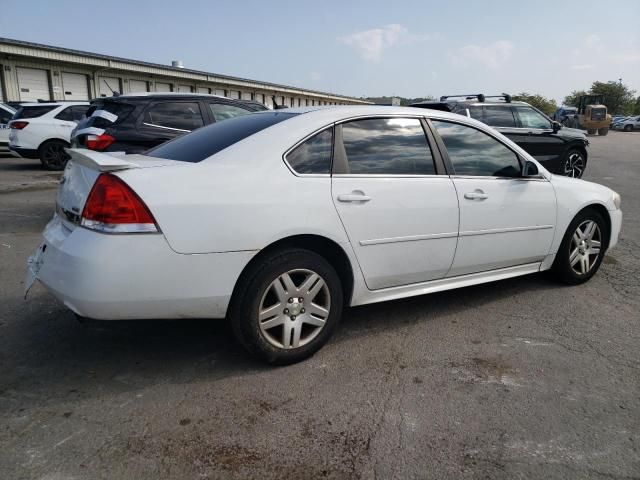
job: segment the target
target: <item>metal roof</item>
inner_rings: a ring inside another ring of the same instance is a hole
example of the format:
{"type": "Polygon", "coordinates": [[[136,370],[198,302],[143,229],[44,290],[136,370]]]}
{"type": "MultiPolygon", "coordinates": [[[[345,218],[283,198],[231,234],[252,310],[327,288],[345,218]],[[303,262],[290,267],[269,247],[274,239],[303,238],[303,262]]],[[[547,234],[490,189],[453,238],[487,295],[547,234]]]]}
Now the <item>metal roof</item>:
{"type": "MultiPolygon", "coordinates": [[[[21,55],[30,56],[24,53],[2,50],[2,44],[4,44],[16,47],[38,49],[63,54],[92,58],[111,62],[115,62],[163,70],[169,76],[177,74],[186,73],[216,77],[216,80],[206,80],[215,82],[217,79],[224,81],[250,83],[255,85],[259,88],[270,89],[268,88],[284,89],[296,91],[300,94],[304,94],[319,95],[327,97],[332,97],[369,104],[368,101],[353,97],[297,87],[232,76],[210,72],[147,62],[119,57],[48,45],[0,37],[0,52],[16,55],[21,55]]],[[[119,67],[112,67],[116,69],[119,67]]]]}

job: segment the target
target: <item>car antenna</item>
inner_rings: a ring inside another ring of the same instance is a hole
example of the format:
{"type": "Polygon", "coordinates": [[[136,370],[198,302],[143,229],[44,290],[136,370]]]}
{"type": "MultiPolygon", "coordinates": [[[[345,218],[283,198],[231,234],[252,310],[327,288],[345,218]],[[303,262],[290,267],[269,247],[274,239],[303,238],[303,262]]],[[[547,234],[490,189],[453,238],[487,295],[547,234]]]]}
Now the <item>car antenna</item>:
{"type": "Polygon", "coordinates": [[[103,81],[106,85],[109,90],[111,90],[112,93],[114,97],[116,97],[120,96],[120,94],[119,92],[112,89],[106,80],[106,79],[102,78],[103,81]]]}
{"type": "Polygon", "coordinates": [[[276,101],[276,96],[274,95],[272,95],[272,99],[274,107],[274,109],[285,109],[288,108],[284,105],[278,105],[276,101]]]}

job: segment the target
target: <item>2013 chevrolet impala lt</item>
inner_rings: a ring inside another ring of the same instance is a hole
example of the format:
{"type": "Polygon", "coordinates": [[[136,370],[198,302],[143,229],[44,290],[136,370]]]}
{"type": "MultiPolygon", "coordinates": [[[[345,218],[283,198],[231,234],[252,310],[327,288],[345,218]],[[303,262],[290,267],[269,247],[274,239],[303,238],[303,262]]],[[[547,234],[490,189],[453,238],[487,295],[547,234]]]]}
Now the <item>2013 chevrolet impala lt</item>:
{"type": "Polygon", "coordinates": [[[97,319],[228,318],[240,342],[251,352],[273,363],[290,363],[306,358],[325,344],[338,324],[344,305],[359,305],[412,296],[550,270],[562,281],[575,285],[586,281],[597,272],[606,251],[616,245],[622,221],[619,195],[605,186],[550,174],[520,147],[481,122],[446,112],[397,107],[350,106],[325,108],[315,107],[255,113],[205,127],[141,154],[119,156],[73,148],[58,191],[54,217],[45,228],[43,242],[28,261],[26,289],[37,279],[77,315],[97,319]]]}

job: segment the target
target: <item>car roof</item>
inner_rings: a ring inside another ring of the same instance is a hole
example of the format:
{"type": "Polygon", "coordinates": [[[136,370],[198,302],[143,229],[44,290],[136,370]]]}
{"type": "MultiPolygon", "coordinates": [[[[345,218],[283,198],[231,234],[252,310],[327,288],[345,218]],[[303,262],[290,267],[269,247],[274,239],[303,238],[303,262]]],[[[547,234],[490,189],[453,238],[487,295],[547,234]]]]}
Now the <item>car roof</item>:
{"type": "Polygon", "coordinates": [[[199,93],[169,92],[133,92],[116,96],[106,97],[99,97],[95,98],[90,102],[109,101],[120,101],[124,100],[141,101],[149,99],[174,99],[178,98],[187,99],[204,98],[225,100],[231,102],[236,102],[244,104],[250,104],[264,107],[264,105],[258,101],[246,99],[234,99],[218,95],[199,93]]]}
{"type": "Polygon", "coordinates": [[[39,102],[21,103],[19,107],[25,107],[46,106],[62,106],[85,105],[89,105],[89,101],[62,101],[58,102],[39,102]]]}
{"type": "MultiPolygon", "coordinates": [[[[211,94],[201,93],[175,92],[132,92],[128,93],[119,95],[116,98],[147,97],[159,97],[163,96],[172,97],[207,97],[228,98],[223,96],[211,94]]],[[[113,97],[101,97],[104,98],[115,98],[113,97]]]]}
{"type": "Polygon", "coordinates": [[[460,100],[452,99],[451,100],[447,99],[448,100],[438,101],[438,100],[418,102],[412,105],[425,105],[462,104],[476,106],[493,106],[500,105],[498,106],[519,105],[531,105],[526,102],[520,101],[513,101],[509,102],[501,101],[487,101],[481,102],[476,99],[464,99],[460,100]]]}

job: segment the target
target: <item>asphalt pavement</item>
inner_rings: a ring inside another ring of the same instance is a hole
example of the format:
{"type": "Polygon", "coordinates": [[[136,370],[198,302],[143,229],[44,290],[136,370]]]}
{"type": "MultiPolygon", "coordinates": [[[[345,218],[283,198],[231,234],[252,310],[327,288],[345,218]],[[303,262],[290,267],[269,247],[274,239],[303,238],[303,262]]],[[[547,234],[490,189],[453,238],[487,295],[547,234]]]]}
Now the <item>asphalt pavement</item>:
{"type": "Polygon", "coordinates": [[[26,258],[39,243],[41,230],[52,215],[57,175],[42,171],[38,161],[0,158],[0,479],[74,479],[255,478],[264,479],[341,478],[640,479],[640,133],[611,132],[607,137],[592,137],[586,179],[610,186],[621,194],[624,223],[620,245],[608,253],[598,274],[587,284],[569,288],[542,274],[387,303],[347,309],[336,337],[310,360],[289,367],[269,368],[249,358],[233,340],[225,321],[193,320],[81,323],[38,284],[24,301],[23,282],[26,258]]]}

